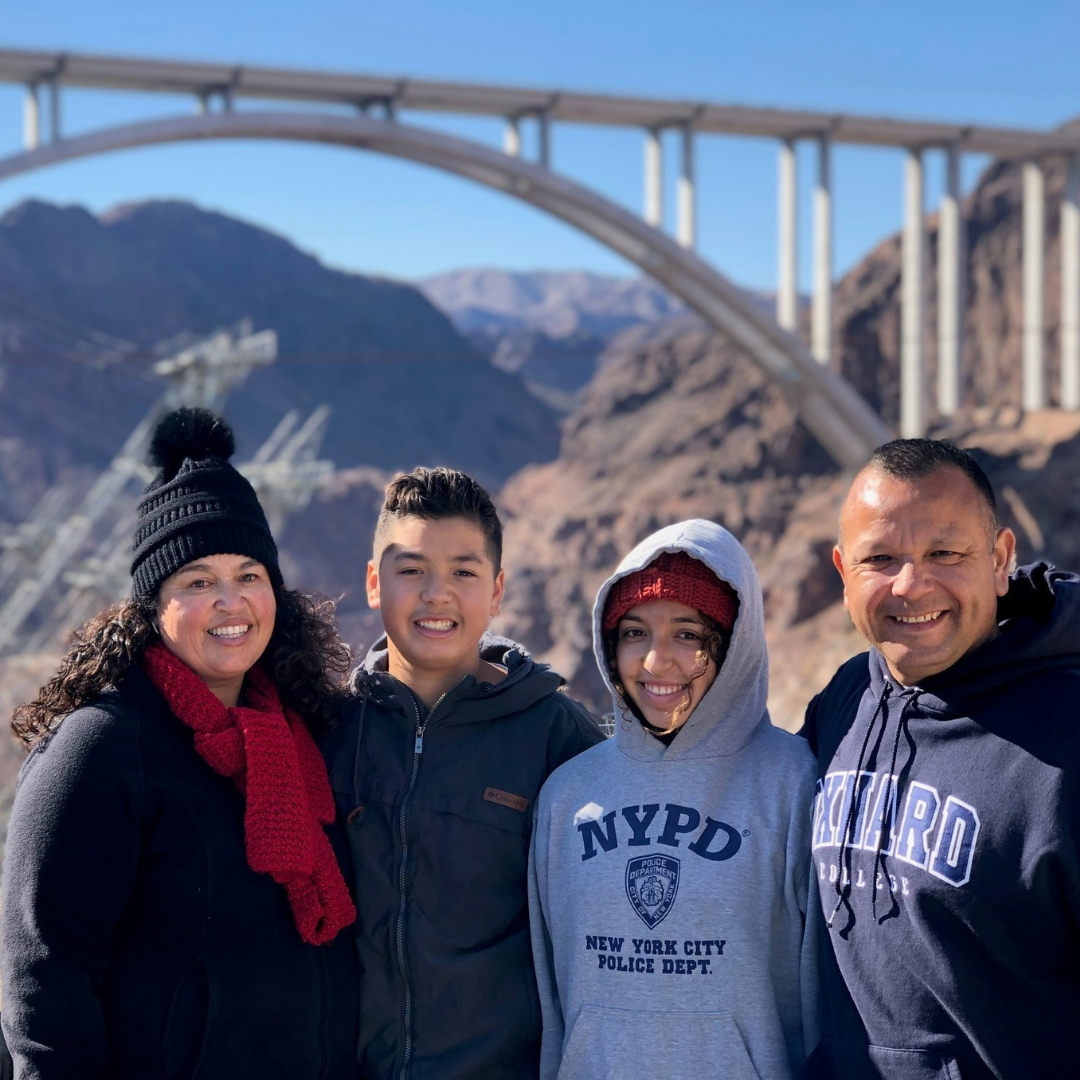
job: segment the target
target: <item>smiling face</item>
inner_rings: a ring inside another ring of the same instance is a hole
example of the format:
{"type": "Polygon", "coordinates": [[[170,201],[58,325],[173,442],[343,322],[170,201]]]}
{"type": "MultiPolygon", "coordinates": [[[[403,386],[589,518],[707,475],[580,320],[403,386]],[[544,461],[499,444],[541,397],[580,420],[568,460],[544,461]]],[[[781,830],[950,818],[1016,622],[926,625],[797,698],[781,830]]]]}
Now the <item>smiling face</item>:
{"type": "Polygon", "coordinates": [[[389,641],[389,672],[408,684],[426,700],[429,688],[455,683],[463,674],[478,674],[482,669],[477,645],[491,618],[498,612],[503,593],[504,571],[496,572],[481,528],[465,517],[451,517],[432,520],[406,514],[388,525],[378,562],[368,563],[367,590],[370,607],[380,610],[389,641]]]}
{"type": "Polygon", "coordinates": [[[156,618],[160,636],[166,647],[196,673],[227,707],[237,704],[246,672],[260,659],[270,639],[275,623],[276,599],[267,571],[261,563],[244,555],[218,554],[192,561],[166,579],[159,590],[156,618]]]}
{"type": "Polygon", "coordinates": [[[629,609],[618,622],[615,655],[616,669],[621,686],[649,725],[664,731],[676,729],[688,719],[715,680],[717,668],[704,644],[710,631],[697,610],[679,601],[663,599],[643,603],[629,609]]]}
{"type": "Polygon", "coordinates": [[[948,668],[997,633],[997,599],[1005,594],[1016,541],[1010,529],[1002,528],[992,538],[989,527],[989,508],[967,476],[958,468],[947,466],[915,480],[904,480],[869,467],[857,476],[841,513],[840,543],[834,551],[834,562],[843,579],[845,604],[858,631],[882,653],[893,676],[904,685],[914,685],[948,668]]]}

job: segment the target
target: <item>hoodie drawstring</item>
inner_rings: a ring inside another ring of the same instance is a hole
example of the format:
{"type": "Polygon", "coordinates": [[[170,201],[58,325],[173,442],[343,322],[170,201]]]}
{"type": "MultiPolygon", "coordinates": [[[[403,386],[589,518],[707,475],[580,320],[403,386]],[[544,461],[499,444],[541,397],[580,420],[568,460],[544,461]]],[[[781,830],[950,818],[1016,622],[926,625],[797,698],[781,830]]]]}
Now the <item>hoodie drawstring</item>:
{"type": "MultiPolygon", "coordinates": [[[[881,827],[879,831],[872,874],[872,915],[879,924],[899,913],[899,906],[895,896],[892,875],[886,871],[886,877],[890,898],[890,909],[878,921],[876,908],[877,886],[877,877],[879,870],[884,870],[884,850],[886,833],[891,837],[895,823],[901,795],[901,786],[894,781],[898,751],[902,733],[906,731],[910,712],[919,697],[917,691],[905,703],[898,718],[897,725],[886,782],[889,786],[889,791],[883,802],[881,827]]],[[[905,767],[909,770],[911,763],[910,758],[905,767]]]]}
{"type": "MultiPolygon", "coordinates": [[[[891,691],[891,685],[886,682],[875,709],[867,725],[854,773],[852,793],[847,818],[844,824],[837,862],[836,892],[837,896],[836,905],[827,920],[827,925],[830,929],[841,907],[847,906],[849,921],[840,935],[845,937],[854,922],[854,912],[849,900],[851,889],[850,873],[852,857],[851,833],[857,816],[859,799],[859,782],[865,761],[870,741],[878,716],[883,715],[887,700],[891,691]],[[848,882],[844,884],[845,856],[847,860],[848,882]]],[[[887,715],[885,721],[887,726],[887,715]]]]}

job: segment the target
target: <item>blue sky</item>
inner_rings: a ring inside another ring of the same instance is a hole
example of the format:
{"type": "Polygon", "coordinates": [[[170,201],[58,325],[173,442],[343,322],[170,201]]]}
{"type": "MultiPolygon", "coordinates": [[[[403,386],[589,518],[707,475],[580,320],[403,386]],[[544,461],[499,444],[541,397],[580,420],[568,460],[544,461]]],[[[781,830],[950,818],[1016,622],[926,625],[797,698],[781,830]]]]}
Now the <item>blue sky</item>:
{"type": "MultiPolygon", "coordinates": [[[[391,4],[357,0],[184,0],[183,4],[125,0],[0,0],[0,42],[3,46],[149,55],[494,82],[1050,128],[1080,112],[1080,5],[875,0],[871,3],[738,3],[722,0],[396,0],[391,4]]],[[[626,274],[631,268],[587,238],[511,199],[425,168],[353,151],[290,145],[244,143],[147,149],[67,165],[0,184],[0,210],[28,196],[104,209],[121,201],[179,196],[279,231],[332,265],[404,279],[464,266],[579,268],[626,274]]],[[[776,148],[765,141],[710,137],[699,141],[699,248],[721,269],[746,285],[772,289],[776,275],[776,148]]],[[[899,153],[840,148],[835,163],[836,260],[842,271],[900,224],[901,162],[899,153]]],[[[558,125],[553,138],[554,166],[636,210],[641,202],[641,137],[635,132],[558,125]]],[[[184,100],[72,91],[65,98],[65,127],[69,132],[191,109],[184,100]]],[[[21,90],[0,85],[0,154],[18,150],[21,129],[21,90]]],[[[497,145],[502,137],[498,123],[422,117],[417,120],[497,145]]],[[[809,199],[802,204],[803,289],[808,287],[809,199]]],[[[928,197],[934,201],[940,188],[940,161],[928,159],[928,197]]],[[[813,161],[806,147],[801,178],[810,184],[813,161]]],[[[970,160],[965,173],[970,184],[984,162],[970,160]]],[[[668,176],[674,180],[676,145],[670,141],[668,176]]]]}

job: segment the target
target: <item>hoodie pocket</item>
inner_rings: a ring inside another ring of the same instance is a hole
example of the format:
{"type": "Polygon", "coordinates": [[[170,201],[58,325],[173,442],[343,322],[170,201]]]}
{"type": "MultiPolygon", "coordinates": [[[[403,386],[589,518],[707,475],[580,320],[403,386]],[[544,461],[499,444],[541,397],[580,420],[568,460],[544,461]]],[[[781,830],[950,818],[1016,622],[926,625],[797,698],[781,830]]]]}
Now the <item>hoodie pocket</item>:
{"type": "Polygon", "coordinates": [[[171,1080],[193,1080],[202,1058],[208,1025],[209,1001],[209,985],[205,969],[197,959],[188,968],[178,983],[171,1002],[162,1044],[164,1074],[171,1080]]]}
{"type": "Polygon", "coordinates": [[[798,1080],[962,1080],[956,1060],[928,1050],[892,1048],[874,1045],[853,1043],[825,1038],[818,1045],[797,1074],[798,1080]]]}
{"type": "Polygon", "coordinates": [[[623,1009],[586,1005],[580,1011],[564,1045],[557,1080],[618,1080],[630,1076],[682,1076],[703,1071],[730,1080],[761,1080],[739,1028],[730,1012],[669,1012],[623,1009]]]}

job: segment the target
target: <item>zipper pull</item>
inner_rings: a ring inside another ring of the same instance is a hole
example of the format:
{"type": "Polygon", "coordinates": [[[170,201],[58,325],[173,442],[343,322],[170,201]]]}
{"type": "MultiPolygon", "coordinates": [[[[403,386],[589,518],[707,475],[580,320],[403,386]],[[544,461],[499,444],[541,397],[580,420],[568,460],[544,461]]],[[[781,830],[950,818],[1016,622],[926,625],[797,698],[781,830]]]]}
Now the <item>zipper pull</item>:
{"type": "Polygon", "coordinates": [[[424,727],[418,727],[416,734],[414,748],[414,754],[422,754],[423,750],[424,727]]]}

